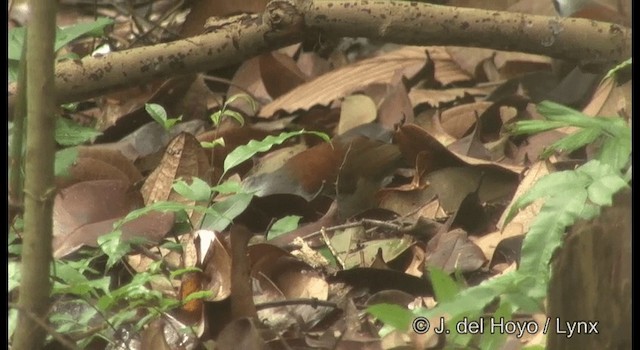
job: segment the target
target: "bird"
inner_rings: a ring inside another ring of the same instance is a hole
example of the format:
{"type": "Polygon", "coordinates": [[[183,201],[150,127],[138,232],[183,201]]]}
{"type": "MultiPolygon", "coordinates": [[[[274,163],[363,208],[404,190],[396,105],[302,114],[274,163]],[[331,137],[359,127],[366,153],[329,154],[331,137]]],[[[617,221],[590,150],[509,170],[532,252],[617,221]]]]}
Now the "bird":
{"type": "Polygon", "coordinates": [[[566,17],[583,18],[620,24],[626,26],[630,25],[628,18],[624,14],[620,12],[621,8],[614,8],[609,3],[599,0],[552,0],[552,1],[557,13],[561,16],[566,17]]]}
{"type": "Polygon", "coordinates": [[[248,176],[243,182],[244,189],[260,197],[275,194],[291,194],[298,195],[309,201],[320,195],[325,195],[335,199],[338,203],[339,216],[344,219],[375,206],[375,195],[380,188],[386,184],[390,177],[404,162],[399,147],[391,142],[393,132],[385,129],[377,124],[365,124],[365,126],[352,129],[344,134],[335,136],[330,142],[323,142],[295,155],[279,168],[272,172],[248,176]]]}

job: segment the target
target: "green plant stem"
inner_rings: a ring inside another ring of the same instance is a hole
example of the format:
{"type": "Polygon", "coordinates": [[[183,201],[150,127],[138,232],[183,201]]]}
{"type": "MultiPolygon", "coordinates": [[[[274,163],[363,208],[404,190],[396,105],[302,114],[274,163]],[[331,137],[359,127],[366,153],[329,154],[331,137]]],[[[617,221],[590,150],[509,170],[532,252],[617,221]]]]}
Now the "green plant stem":
{"type": "Polygon", "coordinates": [[[52,212],[54,192],[55,120],[54,50],[56,10],[57,1],[29,0],[29,6],[31,14],[28,31],[26,65],[27,73],[27,146],[25,168],[25,201],[24,231],[22,253],[22,279],[20,287],[19,310],[16,331],[13,341],[13,349],[20,350],[40,349],[44,344],[46,331],[27,313],[31,313],[42,320],[46,319],[50,302],[51,283],[49,277],[52,248],[52,212]]]}

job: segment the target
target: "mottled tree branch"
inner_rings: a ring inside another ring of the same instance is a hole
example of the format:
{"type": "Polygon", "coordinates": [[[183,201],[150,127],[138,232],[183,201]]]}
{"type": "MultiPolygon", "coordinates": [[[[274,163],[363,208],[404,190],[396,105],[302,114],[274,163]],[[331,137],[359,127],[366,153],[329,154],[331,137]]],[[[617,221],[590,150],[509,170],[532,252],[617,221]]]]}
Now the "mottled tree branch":
{"type": "Polygon", "coordinates": [[[478,47],[546,55],[556,58],[578,61],[583,64],[596,63],[617,63],[631,57],[631,29],[619,25],[583,19],[539,16],[516,13],[452,7],[401,1],[324,1],[302,0],[295,3],[283,0],[274,0],[269,4],[262,15],[247,14],[224,19],[211,19],[204,34],[179,41],[122,51],[98,58],[88,57],[78,61],[67,61],[56,65],[56,94],[60,103],[90,98],[121,87],[143,83],[157,78],[209,70],[236,64],[247,58],[297,42],[304,38],[365,37],[389,42],[414,45],[446,45],[478,47]]]}

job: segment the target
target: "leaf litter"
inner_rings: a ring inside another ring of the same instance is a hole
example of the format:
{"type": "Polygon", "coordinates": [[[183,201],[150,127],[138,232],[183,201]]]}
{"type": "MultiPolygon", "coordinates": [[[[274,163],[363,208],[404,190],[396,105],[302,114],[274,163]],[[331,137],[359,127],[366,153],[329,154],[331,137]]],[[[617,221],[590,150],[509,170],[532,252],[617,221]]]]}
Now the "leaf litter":
{"type": "MultiPolygon", "coordinates": [[[[429,275],[431,267],[470,281],[480,274],[490,279],[518,263],[521,240],[538,207],[528,207],[504,227],[503,218],[513,198],[531,186],[532,180],[552,170],[550,163],[537,160],[543,149],[560,136],[551,132],[525,138],[506,135],[506,127],[517,120],[536,119],[533,106],[542,99],[535,86],[563,86],[563,92],[586,81],[556,74],[548,57],[461,47],[384,46],[369,42],[352,46],[348,40],[328,53],[301,45],[247,59],[239,68],[217,73],[230,83],[223,89],[212,88],[202,76],[162,81],[92,101],[102,112],[94,118],[105,136],[82,148],[67,177],[58,177],[54,211],[54,258],[73,259],[87,247],[97,247],[100,236],[110,233],[129,212],[166,200],[185,205],[184,213],[152,211],[122,225],[123,239],[145,238],[144,253],[130,252],[124,265],[137,266],[134,273],[144,273],[154,261],[165,259],[170,269],[194,269],[169,278],[171,284],[147,284],[145,288],[181,298],[183,303],[170,312],[171,322],[158,316],[137,336],[143,348],[172,349],[189,342],[168,339],[167,329],[183,326],[197,328],[196,338],[236,347],[235,339],[242,339],[247,349],[275,346],[281,341],[303,347],[336,348],[434,345],[438,341],[416,337],[379,337],[375,320],[360,313],[362,307],[384,301],[406,307],[435,296],[429,275]],[[229,240],[229,226],[244,225],[254,234],[245,257],[260,321],[233,318],[224,303],[234,302],[233,249],[229,240]],[[182,115],[199,123],[180,132],[144,139],[155,133],[141,128],[134,142],[135,129],[149,122],[141,108],[150,101],[166,106],[173,118],[182,115]],[[326,132],[332,139],[329,143],[303,134],[280,140],[281,144],[251,152],[232,166],[225,162],[236,147],[285,132],[301,130],[326,132]],[[241,92],[253,96],[260,107],[256,114],[242,98],[229,105],[245,119],[244,125],[225,121],[216,128],[207,117],[223,105],[216,96],[230,97],[241,92]],[[230,185],[228,193],[220,187],[207,201],[195,201],[176,192],[173,185],[180,180],[190,184],[195,177],[211,186],[230,185]],[[270,226],[280,217],[299,215],[299,227],[267,241],[270,226]],[[225,145],[206,150],[200,142],[223,139],[225,145]],[[377,220],[380,207],[393,213],[392,218],[377,220]],[[188,301],[189,296],[206,290],[209,296],[188,301]],[[143,169],[140,160],[155,155],[143,169]],[[267,127],[266,120],[280,123],[275,127],[267,127]],[[205,213],[196,206],[208,207],[214,211],[205,213]],[[224,182],[233,178],[238,187],[224,182]]],[[[544,96],[572,102],[589,114],[630,115],[630,85],[617,86],[605,78],[592,95],[581,89],[578,96],[544,96]]],[[[224,4],[205,9],[212,13],[229,11],[224,4]]],[[[186,21],[198,22],[193,13],[186,21]]]]}

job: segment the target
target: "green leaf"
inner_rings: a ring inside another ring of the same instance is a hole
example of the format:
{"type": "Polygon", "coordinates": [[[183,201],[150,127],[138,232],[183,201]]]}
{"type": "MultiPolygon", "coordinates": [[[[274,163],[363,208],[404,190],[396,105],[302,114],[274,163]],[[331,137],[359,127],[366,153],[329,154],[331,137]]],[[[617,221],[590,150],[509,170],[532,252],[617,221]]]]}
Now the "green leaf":
{"type": "Polygon", "coordinates": [[[200,142],[201,147],[209,149],[218,146],[224,147],[225,146],[225,142],[223,138],[219,138],[211,142],[208,142],[204,141],[200,142]]]}
{"type": "Polygon", "coordinates": [[[60,29],[60,27],[56,32],[55,51],[57,51],[68,44],[72,41],[82,36],[87,35],[95,37],[99,37],[104,35],[104,29],[105,27],[114,23],[112,19],[104,17],[98,17],[94,22],[82,23],[78,23],[68,27],[60,29]]]}
{"type": "Polygon", "coordinates": [[[178,122],[182,120],[182,116],[181,116],[177,118],[170,118],[166,120],[164,127],[167,130],[169,130],[177,124],[178,122]]]}
{"type": "Polygon", "coordinates": [[[542,297],[546,295],[549,272],[549,263],[553,254],[563,241],[565,229],[579,218],[583,210],[587,196],[586,188],[563,191],[547,199],[539,213],[533,221],[523,241],[520,266],[519,271],[525,275],[539,277],[538,283],[535,288],[527,291],[527,295],[534,298],[542,297]]]}
{"type": "Polygon", "coordinates": [[[13,334],[14,334],[16,326],[17,326],[18,310],[14,308],[9,308],[8,315],[8,335],[9,339],[11,339],[13,334]]]}
{"type": "Polygon", "coordinates": [[[513,311],[518,310],[527,313],[534,313],[538,312],[543,309],[542,303],[538,300],[532,298],[519,291],[515,293],[507,293],[502,295],[501,298],[502,301],[510,303],[513,307],[513,311]]]}
{"type": "Polygon", "coordinates": [[[185,303],[193,300],[210,298],[215,296],[213,292],[209,290],[203,290],[205,291],[200,291],[189,294],[188,296],[184,298],[183,302],[185,303]]]}
{"type": "Polygon", "coordinates": [[[215,203],[210,208],[216,213],[212,215],[210,214],[205,215],[201,227],[202,229],[206,229],[214,231],[222,231],[239,215],[247,208],[253,198],[253,194],[242,193],[238,193],[220,202],[215,203]]]}
{"type": "Polygon", "coordinates": [[[454,315],[461,315],[478,314],[490,303],[497,297],[504,293],[518,291],[518,276],[513,271],[495,278],[483,281],[481,284],[461,291],[451,300],[440,303],[433,309],[428,309],[420,308],[413,311],[414,315],[430,318],[443,314],[454,315]]]}
{"type": "Polygon", "coordinates": [[[283,234],[294,230],[298,228],[299,222],[302,217],[295,215],[286,216],[278,220],[271,226],[270,230],[267,235],[267,240],[273,239],[283,234]]]}
{"type": "MultiPolygon", "coordinates": [[[[505,341],[507,336],[507,332],[501,332],[497,331],[495,332],[489,331],[482,334],[479,346],[480,349],[485,349],[489,350],[496,349],[501,349],[505,341]]],[[[514,310],[508,301],[502,300],[498,308],[492,316],[494,321],[497,322],[503,321],[505,323],[512,319],[511,315],[514,310]]]]}
{"type": "Polygon", "coordinates": [[[519,210],[524,208],[532,203],[536,200],[541,198],[555,195],[561,192],[568,192],[575,191],[586,188],[587,184],[591,181],[589,177],[578,172],[572,171],[563,171],[550,174],[543,177],[531,188],[524,194],[515,201],[506,218],[505,225],[510,222],[519,210]]]}
{"type": "Polygon", "coordinates": [[[547,120],[526,120],[522,121],[519,121],[511,125],[508,129],[512,134],[516,135],[529,134],[533,134],[555,129],[565,126],[567,124],[560,122],[551,122],[547,120]]]}
{"type": "MultiPolygon", "coordinates": [[[[247,101],[249,103],[253,113],[257,112],[257,105],[255,100],[250,96],[246,94],[242,93],[231,96],[225,103],[225,107],[232,103],[236,100],[239,99],[243,99],[247,101]]],[[[239,122],[243,123],[243,120],[239,122]]]]}
{"type": "Polygon", "coordinates": [[[378,304],[376,305],[372,305],[367,308],[367,312],[387,324],[399,330],[405,331],[409,330],[410,325],[415,318],[411,311],[397,305],[389,304],[378,304]]]}
{"type": "Polygon", "coordinates": [[[599,137],[602,135],[601,130],[590,128],[580,130],[557,141],[550,146],[542,155],[543,158],[545,158],[555,151],[564,152],[572,152],[595,141],[599,137]]]}
{"type": "Polygon", "coordinates": [[[26,34],[26,27],[16,27],[8,30],[8,60],[18,61],[21,59],[22,47],[24,43],[24,39],[26,34]]]}
{"type": "Polygon", "coordinates": [[[69,171],[70,167],[74,164],[77,158],[78,154],[78,149],[74,147],[66,148],[56,152],[55,156],[54,171],[56,177],[64,177],[69,176],[69,171]]]}
{"type": "MultiPolygon", "coordinates": [[[[105,17],[98,17],[95,22],[73,24],[72,26],[56,30],[56,37],[54,46],[54,50],[57,51],[68,44],[72,41],[84,35],[97,36],[103,36],[105,27],[113,23],[113,20],[105,17]]],[[[8,44],[9,49],[8,56],[9,59],[19,61],[21,57],[22,48],[26,31],[24,27],[20,27],[16,28],[12,28],[8,34],[8,44]]]]}
{"type": "Polygon", "coordinates": [[[127,254],[131,252],[131,246],[125,241],[121,240],[122,231],[117,230],[107,234],[103,235],[97,238],[97,242],[101,249],[108,257],[107,265],[107,269],[111,268],[127,254]]]}
{"type": "Polygon", "coordinates": [[[204,181],[194,176],[191,180],[191,184],[187,184],[184,180],[180,180],[176,181],[173,185],[173,189],[179,194],[188,199],[199,202],[208,201],[211,197],[212,192],[210,186],[204,181]]]}
{"type": "Polygon", "coordinates": [[[8,277],[9,281],[8,290],[10,292],[14,289],[18,287],[19,287],[21,279],[20,266],[18,262],[9,260],[8,265],[8,277]]]}
{"type": "Polygon", "coordinates": [[[259,153],[268,151],[274,146],[282,143],[290,138],[302,135],[303,134],[310,134],[318,136],[328,141],[328,136],[322,133],[314,132],[308,132],[304,130],[299,131],[285,132],[277,136],[273,136],[271,135],[266,137],[260,141],[252,140],[247,145],[239,146],[226,156],[224,163],[224,173],[254,156],[259,153]]]}
{"type": "Polygon", "coordinates": [[[173,279],[174,279],[187,273],[196,272],[201,272],[203,271],[199,268],[195,267],[186,267],[188,268],[184,268],[173,271],[170,274],[170,278],[173,279]]]}
{"type": "Polygon", "coordinates": [[[166,111],[162,105],[151,103],[146,103],[145,105],[145,109],[150,116],[158,123],[164,127],[166,123],[167,119],[167,115],[166,111]]]}
{"type": "Polygon", "coordinates": [[[228,180],[218,185],[211,188],[211,190],[220,194],[233,194],[243,192],[243,188],[241,183],[236,181],[228,180]]]}
{"type": "Polygon", "coordinates": [[[216,112],[212,114],[211,114],[210,118],[214,126],[218,126],[220,123],[220,122],[222,115],[223,110],[220,110],[216,112]]]}
{"type": "Polygon", "coordinates": [[[588,197],[590,201],[600,206],[611,206],[612,204],[613,195],[622,189],[628,186],[621,176],[616,174],[612,174],[598,179],[587,188],[588,197]]]}
{"type": "Polygon", "coordinates": [[[224,110],[222,114],[223,117],[230,117],[234,119],[242,126],[244,125],[244,120],[243,116],[239,113],[235,111],[231,110],[224,110]]]}
{"type": "Polygon", "coordinates": [[[446,273],[442,270],[436,267],[431,266],[428,268],[429,272],[429,277],[434,290],[435,295],[438,302],[445,302],[453,300],[455,296],[459,293],[459,288],[455,281],[446,273]]]}
{"type": "Polygon", "coordinates": [[[66,118],[57,118],[56,121],[55,138],[57,143],[63,146],[75,146],[88,141],[93,141],[98,136],[102,134],[102,133],[91,128],[82,126],[66,118]]]}
{"type": "Polygon", "coordinates": [[[631,160],[630,158],[632,146],[631,141],[630,130],[629,135],[625,135],[618,137],[609,138],[605,140],[597,158],[603,163],[610,165],[613,169],[622,170],[629,164],[631,160]]]}
{"type": "Polygon", "coordinates": [[[625,61],[619,64],[615,67],[608,71],[607,76],[606,74],[605,78],[610,78],[617,74],[621,71],[625,69],[631,68],[632,64],[632,58],[630,58],[625,61]]]}

